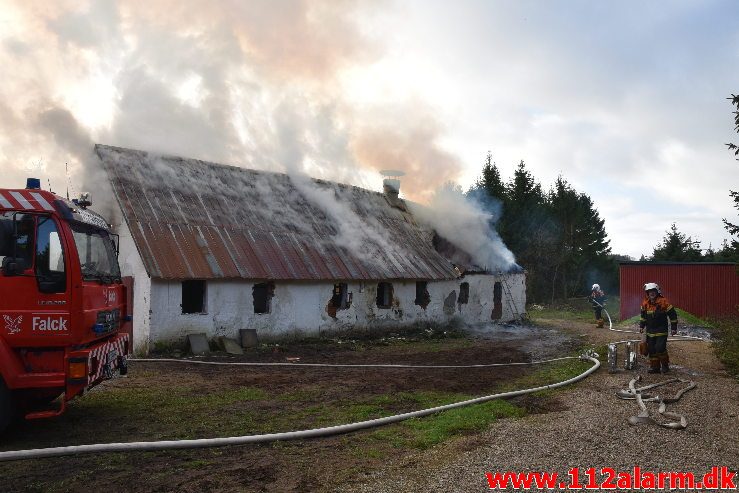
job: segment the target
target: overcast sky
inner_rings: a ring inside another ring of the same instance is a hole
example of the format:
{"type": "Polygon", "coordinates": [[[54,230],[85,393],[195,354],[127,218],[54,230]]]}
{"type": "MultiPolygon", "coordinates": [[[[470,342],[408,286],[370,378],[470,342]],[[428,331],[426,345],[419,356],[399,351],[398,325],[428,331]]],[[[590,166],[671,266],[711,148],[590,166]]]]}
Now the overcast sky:
{"type": "Polygon", "coordinates": [[[180,0],[70,1],[0,1],[0,187],[23,187],[26,176],[36,175],[58,192],[91,187],[92,144],[98,142],[262,169],[294,171],[380,190],[379,169],[403,169],[401,193],[422,203],[445,181],[454,180],[467,189],[477,176],[489,150],[507,180],[521,159],[546,190],[561,173],[575,188],[591,196],[604,220],[614,252],[638,257],[650,253],[674,221],[679,230],[717,248],[727,236],[720,219],[737,217],[728,189],[739,190],[739,165],[723,144],[737,140],[728,95],[739,92],[739,5],[735,0],[673,1],[564,1],[246,0],[194,3],[180,0]]]}

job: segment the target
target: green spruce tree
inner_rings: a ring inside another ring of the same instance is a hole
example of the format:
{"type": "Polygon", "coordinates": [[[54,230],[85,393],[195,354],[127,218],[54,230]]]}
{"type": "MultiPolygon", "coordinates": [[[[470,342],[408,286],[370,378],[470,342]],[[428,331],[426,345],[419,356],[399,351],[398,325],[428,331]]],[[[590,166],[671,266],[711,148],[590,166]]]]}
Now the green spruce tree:
{"type": "Polygon", "coordinates": [[[610,249],[604,224],[588,195],[578,192],[560,175],[548,195],[547,204],[557,230],[553,236],[555,248],[551,254],[554,261],[553,271],[549,277],[552,284],[552,298],[556,298],[558,289],[562,297],[567,298],[581,291],[589,271],[607,269],[608,257],[610,249]]]}
{"type": "MultiPolygon", "coordinates": [[[[723,221],[725,229],[734,237],[729,248],[724,247],[722,251],[726,256],[739,259],[739,224],[733,223],[724,218],[723,221]]],[[[734,114],[735,132],[739,133],[739,96],[733,94],[728,99],[732,101],[732,105],[738,109],[732,113],[734,114]]],[[[729,192],[734,202],[734,207],[739,211],[739,192],[731,190],[729,192]]],[[[739,146],[733,143],[728,143],[727,146],[729,150],[733,151],[735,156],[739,155],[739,146]]]]}
{"type": "Polygon", "coordinates": [[[651,259],[653,261],[695,262],[698,262],[702,260],[700,245],[700,241],[694,241],[691,237],[679,232],[674,222],[663,238],[661,243],[654,247],[651,259]]]}

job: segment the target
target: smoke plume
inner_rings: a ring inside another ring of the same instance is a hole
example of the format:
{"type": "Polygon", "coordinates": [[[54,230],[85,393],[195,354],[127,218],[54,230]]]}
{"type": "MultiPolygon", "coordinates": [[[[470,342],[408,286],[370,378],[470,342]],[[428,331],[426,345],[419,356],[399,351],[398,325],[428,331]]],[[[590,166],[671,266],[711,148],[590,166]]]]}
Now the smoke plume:
{"type": "MultiPolygon", "coordinates": [[[[358,24],[372,18],[378,2],[365,0],[318,2],[303,0],[235,0],[195,3],[167,0],[111,0],[71,2],[20,2],[0,8],[0,64],[11,69],[0,80],[0,166],[4,172],[1,187],[22,187],[26,176],[36,174],[60,193],[72,182],[72,191],[92,190],[95,207],[112,211],[108,183],[93,152],[94,142],[158,153],[331,180],[379,190],[382,182],[377,170],[392,168],[407,172],[401,192],[405,198],[425,203],[442,200],[432,192],[445,181],[459,179],[460,160],[443,148],[444,127],[427,104],[416,100],[390,104],[357,105],[343,91],[342,76],[349,69],[381,60],[386,46],[358,24]]],[[[360,227],[327,190],[313,188],[312,181],[296,177],[297,186],[332,216],[346,218],[342,234],[347,244],[362,250],[351,233],[360,227]]],[[[469,207],[439,207],[437,213],[460,214],[466,226],[480,227],[486,222],[469,207]]],[[[483,255],[482,239],[469,239],[470,253],[483,255]]],[[[382,246],[386,239],[377,234],[371,240],[382,246]]]]}
{"type": "Polygon", "coordinates": [[[515,266],[515,259],[512,253],[501,240],[494,228],[494,217],[485,211],[475,201],[464,196],[459,188],[454,187],[453,184],[446,184],[435,191],[427,207],[411,203],[411,209],[414,215],[429,225],[445,239],[452,242],[469,254],[477,265],[493,272],[506,272],[515,266]]]}

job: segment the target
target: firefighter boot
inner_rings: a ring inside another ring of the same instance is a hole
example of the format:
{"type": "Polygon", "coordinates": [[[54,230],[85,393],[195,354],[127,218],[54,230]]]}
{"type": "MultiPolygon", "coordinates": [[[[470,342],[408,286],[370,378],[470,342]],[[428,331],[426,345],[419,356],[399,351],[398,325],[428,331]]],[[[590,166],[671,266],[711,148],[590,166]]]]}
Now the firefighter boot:
{"type": "Polygon", "coordinates": [[[660,373],[660,362],[659,358],[652,356],[650,358],[650,367],[647,373],[652,374],[656,374],[660,373]]]}
{"type": "Polygon", "coordinates": [[[670,370],[669,365],[669,359],[667,355],[664,355],[661,359],[660,357],[661,369],[662,373],[669,373],[670,370]]]}
{"type": "Polygon", "coordinates": [[[604,326],[604,320],[601,318],[597,320],[597,328],[603,328],[604,326]]]}

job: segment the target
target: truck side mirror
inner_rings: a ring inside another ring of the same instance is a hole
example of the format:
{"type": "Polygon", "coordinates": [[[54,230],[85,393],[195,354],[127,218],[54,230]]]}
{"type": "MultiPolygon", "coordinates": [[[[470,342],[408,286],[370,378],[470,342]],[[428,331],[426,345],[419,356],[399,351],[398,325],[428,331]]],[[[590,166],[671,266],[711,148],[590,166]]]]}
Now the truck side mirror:
{"type": "Polygon", "coordinates": [[[18,257],[5,257],[2,262],[2,270],[3,274],[7,277],[20,275],[26,270],[25,259],[18,257]]]}

